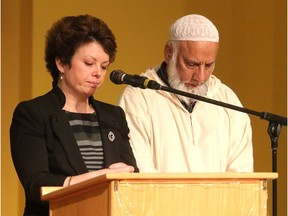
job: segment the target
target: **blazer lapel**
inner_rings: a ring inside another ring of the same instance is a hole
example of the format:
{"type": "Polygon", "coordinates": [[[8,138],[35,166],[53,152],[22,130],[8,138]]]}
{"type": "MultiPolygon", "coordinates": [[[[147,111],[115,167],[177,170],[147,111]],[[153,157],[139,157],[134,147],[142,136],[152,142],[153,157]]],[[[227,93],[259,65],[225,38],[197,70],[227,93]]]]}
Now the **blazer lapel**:
{"type": "Polygon", "coordinates": [[[77,143],[75,139],[67,117],[64,112],[65,111],[61,111],[54,114],[52,118],[52,127],[61,144],[62,144],[67,156],[69,162],[74,169],[77,174],[80,174],[85,173],[88,171],[83,160],[78,147],[77,143]]]}
{"type": "Polygon", "coordinates": [[[112,164],[120,161],[119,155],[119,139],[117,142],[117,136],[115,136],[115,131],[113,130],[101,127],[101,130],[100,128],[102,139],[104,152],[105,158],[105,166],[107,167],[112,164]]]}
{"type": "Polygon", "coordinates": [[[104,152],[105,157],[104,158],[105,167],[107,167],[112,164],[120,161],[119,132],[119,122],[114,119],[109,111],[103,109],[97,101],[93,101],[92,104],[96,111],[100,127],[100,130],[102,141],[104,152]]]}

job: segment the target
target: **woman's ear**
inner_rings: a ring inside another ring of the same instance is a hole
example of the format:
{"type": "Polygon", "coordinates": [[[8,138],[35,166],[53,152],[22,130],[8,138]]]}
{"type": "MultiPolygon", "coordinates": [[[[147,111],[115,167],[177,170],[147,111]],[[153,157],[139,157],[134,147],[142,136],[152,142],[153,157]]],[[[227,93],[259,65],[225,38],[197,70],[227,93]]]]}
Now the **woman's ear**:
{"type": "Polygon", "coordinates": [[[65,65],[63,65],[62,61],[58,58],[56,58],[55,61],[55,63],[58,69],[61,73],[64,73],[65,69],[64,71],[65,65]]]}
{"type": "Polygon", "coordinates": [[[172,57],[173,53],[173,49],[172,44],[168,42],[165,46],[164,51],[164,59],[167,64],[168,64],[170,60],[172,57]]]}

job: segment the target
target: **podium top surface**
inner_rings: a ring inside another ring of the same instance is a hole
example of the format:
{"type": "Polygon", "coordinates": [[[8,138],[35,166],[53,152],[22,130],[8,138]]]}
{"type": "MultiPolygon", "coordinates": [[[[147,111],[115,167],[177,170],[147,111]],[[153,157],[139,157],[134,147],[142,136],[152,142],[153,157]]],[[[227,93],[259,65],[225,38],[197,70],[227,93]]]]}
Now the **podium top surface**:
{"type": "Polygon", "coordinates": [[[106,180],[161,180],[173,180],[181,179],[183,180],[196,179],[205,180],[203,179],[209,180],[209,179],[213,180],[234,179],[274,179],[278,178],[278,173],[264,173],[260,172],[248,173],[234,173],[230,172],[232,173],[108,173],[104,175],[97,177],[98,179],[102,178],[106,180]]]}
{"type": "Polygon", "coordinates": [[[278,178],[278,173],[271,173],[256,172],[252,173],[108,173],[67,187],[41,187],[42,200],[48,200],[52,197],[57,196],[60,194],[81,190],[82,188],[86,188],[107,182],[116,181],[130,182],[134,181],[160,182],[174,182],[197,181],[231,181],[237,181],[266,180],[270,180],[278,178]]]}

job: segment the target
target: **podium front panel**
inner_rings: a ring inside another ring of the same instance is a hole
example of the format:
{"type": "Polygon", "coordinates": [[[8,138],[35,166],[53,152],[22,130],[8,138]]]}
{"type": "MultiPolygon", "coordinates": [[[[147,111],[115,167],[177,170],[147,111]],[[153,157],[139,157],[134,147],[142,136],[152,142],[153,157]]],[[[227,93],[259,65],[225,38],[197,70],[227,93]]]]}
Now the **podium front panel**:
{"type": "Polygon", "coordinates": [[[45,187],[42,188],[42,200],[50,202],[50,216],[148,216],[220,216],[267,216],[267,201],[268,197],[267,186],[267,181],[278,177],[277,173],[193,173],[157,174],[133,173],[120,174],[113,173],[107,174],[67,187],[61,187],[57,188],[45,187]]]}
{"type": "Polygon", "coordinates": [[[204,216],[239,216],[262,216],[267,215],[267,208],[266,204],[268,195],[266,186],[267,182],[266,180],[261,181],[257,180],[253,181],[250,180],[245,182],[229,181],[207,182],[195,181],[175,182],[152,182],[114,181],[114,191],[111,202],[111,208],[113,216],[131,215],[136,216],[165,216],[191,215],[204,216]]]}

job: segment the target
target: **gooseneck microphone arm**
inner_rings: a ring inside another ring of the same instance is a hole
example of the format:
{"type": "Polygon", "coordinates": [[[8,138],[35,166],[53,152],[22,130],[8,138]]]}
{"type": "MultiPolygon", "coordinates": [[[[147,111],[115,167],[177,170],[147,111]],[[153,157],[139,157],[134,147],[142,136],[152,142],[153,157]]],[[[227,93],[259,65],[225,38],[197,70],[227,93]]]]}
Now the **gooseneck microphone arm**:
{"type": "MultiPolygon", "coordinates": [[[[278,138],[279,138],[282,126],[287,126],[287,118],[277,115],[266,112],[259,112],[249,109],[237,106],[208,98],[193,94],[174,89],[170,87],[160,85],[160,84],[153,80],[151,80],[144,76],[134,75],[130,75],[126,74],[120,70],[114,70],[110,75],[110,79],[113,83],[118,84],[127,84],[144,89],[148,88],[149,89],[166,91],[171,93],[180,95],[201,101],[216,105],[230,109],[238,111],[260,117],[262,119],[269,121],[269,125],[267,130],[271,140],[272,158],[272,168],[273,172],[277,172],[277,156],[278,138]]],[[[273,196],[272,200],[273,210],[273,216],[277,216],[277,178],[272,181],[273,196]]]]}
{"type": "Polygon", "coordinates": [[[249,114],[260,117],[260,119],[264,119],[265,120],[279,123],[279,124],[287,126],[287,118],[277,115],[266,112],[259,112],[249,109],[237,106],[219,101],[211,99],[201,96],[181,91],[168,87],[164,86],[160,86],[159,90],[163,90],[168,92],[192,98],[197,100],[202,101],[216,105],[231,109],[249,114]]]}

